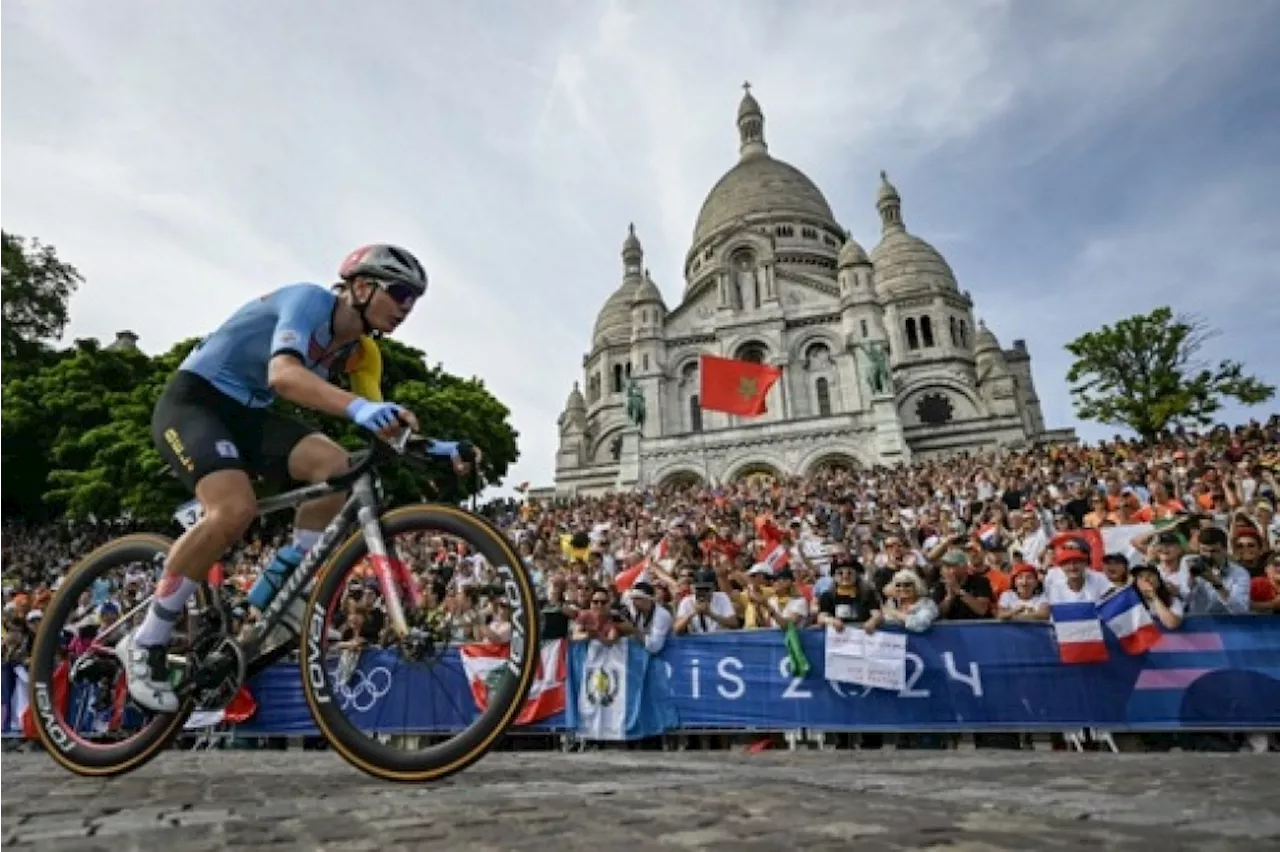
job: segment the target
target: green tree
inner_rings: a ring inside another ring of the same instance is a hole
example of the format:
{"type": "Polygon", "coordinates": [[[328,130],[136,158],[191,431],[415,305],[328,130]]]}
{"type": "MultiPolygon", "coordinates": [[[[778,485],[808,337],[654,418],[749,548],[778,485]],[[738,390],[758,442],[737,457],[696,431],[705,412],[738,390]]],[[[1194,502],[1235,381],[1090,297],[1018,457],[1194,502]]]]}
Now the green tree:
{"type": "Polygon", "coordinates": [[[125,515],[157,523],[167,522],[176,506],[191,496],[178,479],[164,472],[164,463],[154,445],[151,434],[151,419],[154,408],[169,378],[198,341],[198,337],[182,341],[161,356],[146,359],[146,371],[140,371],[133,384],[108,391],[102,399],[107,411],[106,420],[91,428],[61,435],[52,450],[55,467],[49,474],[50,489],[45,496],[47,503],[78,519],[93,515],[104,519],[125,515]]]}
{"type": "Polygon", "coordinates": [[[88,471],[104,463],[96,457],[102,449],[100,429],[121,417],[122,400],[152,380],[155,369],[152,359],[137,350],[108,350],[93,340],[78,340],[71,349],[31,374],[7,381],[4,387],[4,404],[2,413],[3,501],[6,516],[18,516],[35,521],[57,516],[68,509],[74,495],[66,490],[65,477],[54,478],[54,471],[88,471]]]}
{"type": "Polygon", "coordinates": [[[6,378],[29,373],[43,365],[52,352],[45,342],[60,337],[68,321],[69,299],[83,280],[74,267],[59,260],[54,249],[35,240],[28,241],[7,232],[0,232],[1,239],[3,326],[0,335],[0,355],[3,359],[6,378]]]}
{"type": "Polygon", "coordinates": [[[1078,337],[1065,347],[1077,359],[1067,374],[1079,418],[1126,427],[1150,440],[1167,427],[1178,425],[1208,425],[1225,400],[1231,398],[1249,406],[1272,399],[1275,388],[1245,374],[1240,363],[1225,359],[1214,366],[1200,358],[1201,350],[1214,333],[1200,318],[1174,315],[1170,307],[1160,307],[1146,315],[1136,315],[1078,337]]]}

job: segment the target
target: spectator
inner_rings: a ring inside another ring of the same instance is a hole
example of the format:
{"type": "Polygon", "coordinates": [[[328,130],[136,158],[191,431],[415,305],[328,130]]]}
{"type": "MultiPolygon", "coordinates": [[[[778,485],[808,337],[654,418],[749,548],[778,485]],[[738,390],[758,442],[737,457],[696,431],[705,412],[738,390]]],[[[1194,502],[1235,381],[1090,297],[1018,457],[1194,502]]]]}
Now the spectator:
{"type": "Polygon", "coordinates": [[[884,605],[878,615],[874,613],[864,629],[869,633],[878,628],[881,623],[901,625],[910,632],[925,632],[937,618],[939,613],[936,603],[926,595],[926,589],[919,575],[904,568],[894,575],[886,592],[884,605]]]}
{"type": "Polygon", "coordinates": [[[986,577],[971,571],[970,558],[964,550],[954,548],[942,559],[941,581],[934,590],[933,597],[938,607],[938,617],[947,620],[967,620],[987,618],[991,615],[993,594],[991,585],[986,577]]]}
{"type": "Polygon", "coordinates": [[[1209,614],[1241,614],[1249,612],[1250,575],[1242,566],[1230,560],[1227,555],[1228,540],[1225,532],[1217,527],[1211,527],[1200,532],[1198,554],[1185,557],[1183,561],[1191,577],[1191,586],[1187,604],[1187,613],[1192,615],[1209,614]]]}
{"type": "Polygon", "coordinates": [[[717,575],[714,570],[702,569],[695,574],[692,596],[680,600],[675,619],[675,631],[679,634],[702,634],[737,628],[740,624],[732,601],[726,593],[717,589],[717,575]]]}
{"type": "Polygon", "coordinates": [[[1047,621],[1050,616],[1049,604],[1043,592],[1043,586],[1034,567],[1026,563],[1018,563],[1011,571],[1011,582],[1012,588],[1002,593],[998,601],[997,619],[1007,621],[1047,621]]]}
{"type": "Polygon", "coordinates": [[[653,585],[642,581],[636,583],[626,595],[625,602],[628,617],[618,625],[618,630],[621,635],[630,637],[642,642],[650,654],[659,654],[664,647],[672,629],[673,619],[670,611],[656,603],[653,585]]]}

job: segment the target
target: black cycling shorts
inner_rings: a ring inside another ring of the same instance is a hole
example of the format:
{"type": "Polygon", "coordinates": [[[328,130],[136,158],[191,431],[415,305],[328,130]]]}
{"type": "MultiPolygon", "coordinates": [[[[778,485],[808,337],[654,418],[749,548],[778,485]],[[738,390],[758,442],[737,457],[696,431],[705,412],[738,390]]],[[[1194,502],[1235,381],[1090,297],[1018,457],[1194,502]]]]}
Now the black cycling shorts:
{"type": "Polygon", "coordinates": [[[288,459],[293,449],[302,439],[318,431],[314,427],[265,409],[247,407],[222,393],[203,377],[179,370],[170,380],[157,403],[152,416],[152,436],[161,457],[192,492],[202,478],[216,471],[234,469],[284,484],[295,484],[288,472],[288,459]]]}

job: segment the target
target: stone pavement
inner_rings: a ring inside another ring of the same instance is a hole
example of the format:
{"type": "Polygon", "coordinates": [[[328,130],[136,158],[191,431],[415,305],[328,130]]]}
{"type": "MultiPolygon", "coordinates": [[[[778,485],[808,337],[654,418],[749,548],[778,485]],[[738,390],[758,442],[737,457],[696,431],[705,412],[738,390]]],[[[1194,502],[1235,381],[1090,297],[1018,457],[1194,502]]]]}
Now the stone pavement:
{"type": "Polygon", "coordinates": [[[349,849],[620,849],[804,850],[955,849],[1260,849],[1280,846],[1280,758],[1264,754],[1149,754],[1021,752],[771,752],[760,754],[601,750],[587,753],[494,753],[470,770],[432,787],[386,785],[360,774],[331,753],[254,751],[170,752],[127,778],[104,782],[69,777],[40,752],[3,755],[1,840],[5,849],[80,850],[349,849]]]}

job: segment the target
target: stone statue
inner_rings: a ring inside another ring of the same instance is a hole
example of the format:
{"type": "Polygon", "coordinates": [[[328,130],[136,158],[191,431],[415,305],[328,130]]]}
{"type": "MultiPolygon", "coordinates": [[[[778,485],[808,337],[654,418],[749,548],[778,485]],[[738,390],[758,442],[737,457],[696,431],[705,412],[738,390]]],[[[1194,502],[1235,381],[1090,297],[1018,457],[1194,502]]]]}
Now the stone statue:
{"type": "Polygon", "coordinates": [[[874,394],[885,394],[891,392],[891,380],[887,355],[887,345],[882,341],[873,341],[869,343],[860,343],[855,345],[866,355],[870,365],[870,370],[867,377],[869,384],[874,394]]]}
{"type": "Polygon", "coordinates": [[[628,384],[626,395],[626,413],[629,420],[637,427],[643,427],[646,416],[646,404],[643,392],[635,381],[631,380],[628,384]]]}

